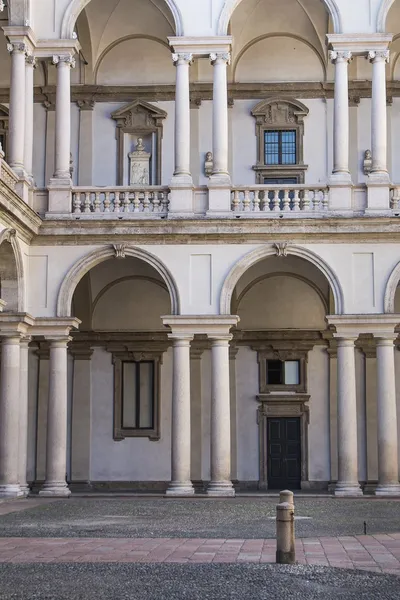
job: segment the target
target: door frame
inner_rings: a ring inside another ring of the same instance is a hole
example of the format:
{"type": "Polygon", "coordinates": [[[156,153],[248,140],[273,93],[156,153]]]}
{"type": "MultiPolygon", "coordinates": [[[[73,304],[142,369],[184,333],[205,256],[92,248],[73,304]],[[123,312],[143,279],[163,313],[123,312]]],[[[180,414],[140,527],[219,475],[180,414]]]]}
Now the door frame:
{"type": "Polygon", "coordinates": [[[256,399],[260,402],[257,412],[257,420],[259,428],[259,489],[264,490],[268,490],[268,433],[267,418],[277,418],[300,417],[300,422],[301,471],[301,489],[308,488],[308,437],[309,415],[309,407],[306,403],[310,400],[310,396],[305,394],[287,395],[283,395],[259,394],[256,399]]]}

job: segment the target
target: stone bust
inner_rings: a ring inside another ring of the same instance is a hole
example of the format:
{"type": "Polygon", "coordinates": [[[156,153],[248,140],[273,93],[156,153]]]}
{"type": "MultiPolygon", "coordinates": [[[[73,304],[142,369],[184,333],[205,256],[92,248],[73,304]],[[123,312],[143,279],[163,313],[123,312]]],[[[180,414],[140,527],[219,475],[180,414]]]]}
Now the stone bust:
{"type": "Polygon", "coordinates": [[[209,177],[212,175],[213,169],[213,155],[211,151],[207,152],[205,156],[204,171],[206,176],[209,177]]]}
{"type": "Polygon", "coordinates": [[[364,174],[367,175],[371,172],[372,166],[372,154],[370,149],[366,150],[364,154],[363,167],[364,174]]]}

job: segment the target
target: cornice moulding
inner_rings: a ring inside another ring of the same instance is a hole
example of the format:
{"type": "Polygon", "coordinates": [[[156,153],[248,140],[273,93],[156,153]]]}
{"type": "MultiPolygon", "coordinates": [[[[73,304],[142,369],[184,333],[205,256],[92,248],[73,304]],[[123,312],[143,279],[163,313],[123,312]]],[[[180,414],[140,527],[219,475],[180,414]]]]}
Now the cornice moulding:
{"type": "Polygon", "coordinates": [[[17,42],[28,44],[30,51],[34,50],[37,44],[37,40],[33,31],[29,26],[6,26],[2,28],[6,37],[12,42],[17,42]]]}
{"type": "Polygon", "coordinates": [[[363,314],[361,315],[327,315],[326,320],[329,325],[334,327],[337,332],[333,334],[335,338],[347,337],[357,339],[360,334],[371,334],[378,338],[382,338],[393,337],[393,341],[397,336],[395,333],[395,328],[400,322],[400,314],[383,314],[369,315],[363,314]]]}
{"type": "Polygon", "coordinates": [[[387,50],[394,36],[390,34],[379,33],[369,34],[355,33],[353,34],[328,34],[327,37],[329,48],[336,51],[349,51],[356,55],[360,55],[365,54],[369,51],[373,50],[378,51],[383,51],[387,50]]]}
{"type": "Polygon", "coordinates": [[[169,37],[168,42],[175,53],[190,53],[197,57],[207,57],[212,53],[225,53],[230,51],[232,43],[232,36],[213,36],[211,37],[169,37]]]}
{"type": "Polygon", "coordinates": [[[39,40],[36,45],[36,48],[34,54],[36,58],[51,58],[55,55],[69,54],[73,54],[78,53],[81,48],[80,42],[76,39],[51,39],[47,40],[39,40]]]}

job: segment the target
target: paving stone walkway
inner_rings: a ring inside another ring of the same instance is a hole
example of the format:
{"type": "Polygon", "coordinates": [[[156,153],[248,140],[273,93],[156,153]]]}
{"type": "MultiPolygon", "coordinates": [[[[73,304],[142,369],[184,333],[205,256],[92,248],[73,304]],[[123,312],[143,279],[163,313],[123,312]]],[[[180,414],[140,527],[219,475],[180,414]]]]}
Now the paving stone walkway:
{"type": "MultiPolygon", "coordinates": [[[[272,539],[244,539],[152,538],[133,539],[125,538],[0,538],[0,563],[193,563],[275,563],[276,540],[272,539]]],[[[299,565],[313,565],[370,571],[400,576],[400,533],[365,536],[355,536],[308,538],[296,540],[296,557],[299,565]]]]}

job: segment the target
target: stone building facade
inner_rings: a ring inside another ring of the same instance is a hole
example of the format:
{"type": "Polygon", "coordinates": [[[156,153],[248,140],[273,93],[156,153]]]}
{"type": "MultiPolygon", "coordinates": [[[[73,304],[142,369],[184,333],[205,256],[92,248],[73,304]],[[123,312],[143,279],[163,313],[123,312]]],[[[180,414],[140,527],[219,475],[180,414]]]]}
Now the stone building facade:
{"type": "Polygon", "coordinates": [[[0,17],[4,38],[0,46],[0,316],[1,359],[0,386],[0,496],[17,496],[37,491],[42,496],[66,496],[77,490],[157,490],[172,495],[191,495],[198,490],[214,496],[233,496],[236,490],[285,488],[330,491],[338,495],[399,495],[400,375],[400,227],[400,0],[75,0],[0,0],[0,17]]]}

